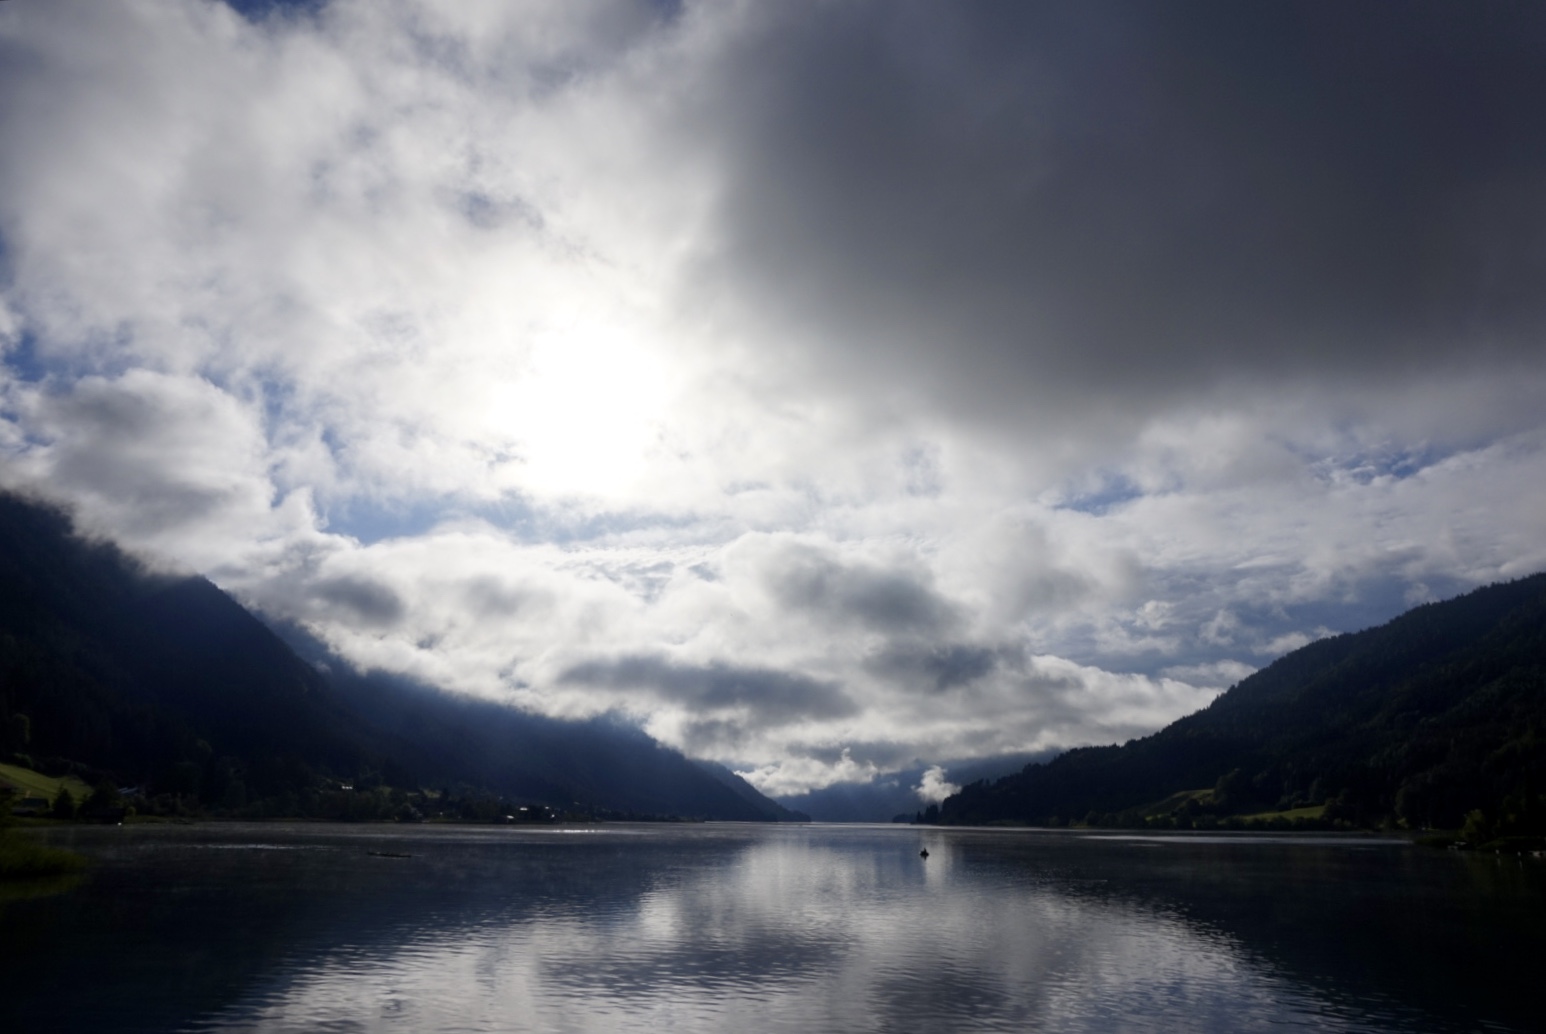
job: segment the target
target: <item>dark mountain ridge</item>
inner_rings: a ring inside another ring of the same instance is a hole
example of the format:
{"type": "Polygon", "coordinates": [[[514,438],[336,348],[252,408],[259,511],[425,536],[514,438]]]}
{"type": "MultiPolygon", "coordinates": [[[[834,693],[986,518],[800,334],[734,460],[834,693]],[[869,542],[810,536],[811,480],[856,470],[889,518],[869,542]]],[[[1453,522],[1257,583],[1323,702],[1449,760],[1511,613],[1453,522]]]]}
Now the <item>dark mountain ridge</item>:
{"type": "Polygon", "coordinates": [[[525,804],[597,814],[767,821],[800,819],[728,772],[711,772],[622,721],[563,722],[448,693],[382,673],[359,674],[300,630],[282,628],[291,644],[205,579],[151,573],[111,544],[86,542],[74,536],[68,516],[45,505],[0,492],[0,755],[40,769],[143,787],[145,797],[220,814],[312,814],[318,808],[360,817],[376,816],[387,794],[444,787],[482,815],[525,804]]]}
{"type": "Polygon", "coordinates": [[[1126,745],[1077,749],[999,780],[972,784],[941,804],[940,821],[959,825],[1010,821],[1050,826],[1082,821],[1133,825],[1168,798],[1194,791],[1189,813],[1169,816],[1175,822],[1324,805],[1324,822],[1456,828],[1475,810],[1498,826],[1532,830],[1546,819],[1546,577],[1540,574],[1416,608],[1377,628],[1321,640],[1290,653],[1221,694],[1210,706],[1126,745]]]}
{"type": "Polygon", "coordinates": [[[303,629],[277,621],[273,629],[300,657],[327,671],[332,692],[349,709],[369,716],[371,726],[398,743],[401,755],[428,772],[444,772],[453,758],[458,779],[478,785],[506,788],[506,792],[554,806],[578,802],[633,814],[728,818],[752,821],[804,821],[805,817],[770,800],[724,767],[690,759],[657,743],[636,726],[609,714],[571,722],[528,713],[493,701],[446,693],[407,677],[384,672],[359,673],[303,629]]]}

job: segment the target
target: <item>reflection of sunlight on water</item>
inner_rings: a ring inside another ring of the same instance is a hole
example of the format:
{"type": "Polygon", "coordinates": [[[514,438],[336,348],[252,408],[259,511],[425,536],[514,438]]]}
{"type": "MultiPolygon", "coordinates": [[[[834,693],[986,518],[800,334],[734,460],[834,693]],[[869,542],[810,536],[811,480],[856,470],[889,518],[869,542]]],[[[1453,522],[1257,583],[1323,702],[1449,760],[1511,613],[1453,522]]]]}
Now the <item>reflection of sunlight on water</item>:
{"type": "Polygon", "coordinates": [[[928,840],[929,858],[918,858],[918,841],[894,836],[852,839],[784,831],[696,866],[672,867],[671,855],[654,854],[647,863],[663,869],[640,893],[598,897],[422,933],[394,945],[337,946],[324,956],[299,960],[278,985],[194,1029],[214,1031],[640,1031],[1143,1030],[1251,1031],[1297,1026],[1336,1030],[1370,1029],[1267,973],[1227,937],[1204,934],[1175,918],[1023,873],[1013,879],[966,865],[949,837],[928,840]]]}

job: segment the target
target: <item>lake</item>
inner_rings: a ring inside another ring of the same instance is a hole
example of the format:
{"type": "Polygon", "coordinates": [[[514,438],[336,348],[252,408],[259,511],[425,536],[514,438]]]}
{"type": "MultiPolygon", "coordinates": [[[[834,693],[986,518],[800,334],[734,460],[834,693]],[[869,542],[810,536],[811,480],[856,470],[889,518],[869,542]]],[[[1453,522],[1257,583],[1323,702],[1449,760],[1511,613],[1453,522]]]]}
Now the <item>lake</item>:
{"type": "Polygon", "coordinates": [[[1541,1029],[1546,1008],[1539,986],[1546,949],[1546,864],[1525,858],[1461,855],[1374,837],[1142,835],[892,826],[626,825],[520,828],[209,824],[194,826],[64,827],[42,834],[95,859],[89,875],[70,887],[0,889],[0,1030],[21,1032],[732,1031],[1456,1031],[1541,1029]]]}

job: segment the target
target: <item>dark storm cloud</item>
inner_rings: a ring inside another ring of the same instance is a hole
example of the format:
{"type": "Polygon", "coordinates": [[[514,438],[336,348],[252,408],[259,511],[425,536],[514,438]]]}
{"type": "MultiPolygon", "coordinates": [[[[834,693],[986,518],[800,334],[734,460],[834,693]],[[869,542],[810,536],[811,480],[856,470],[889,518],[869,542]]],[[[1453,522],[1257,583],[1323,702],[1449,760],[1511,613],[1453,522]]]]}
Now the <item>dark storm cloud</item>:
{"type": "Polygon", "coordinates": [[[721,663],[702,665],[680,665],[658,656],[633,656],[613,660],[588,662],[569,669],[561,675],[558,682],[621,689],[649,689],[665,700],[701,709],[747,708],[763,722],[774,723],[811,718],[836,718],[854,714],[857,708],[840,687],[806,676],[767,668],[745,667],[721,663]]]}
{"type": "Polygon", "coordinates": [[[730,754],[741,748],[748,738],[748,730],[741,722],[727,719],[694,719],[684,723],[679,734],[680,745],[690,756],[709,756],[730,754]]]}
{"type": "Polygon", "coordinates": [[[866,661],[866,669],[884,678],[912,681],[921,680],[940,692],[972,683],[991,674],[999,666],[999,653],[991,648],[968,644],[950,644],[930,647],[903,645],[890,647],[866,661]]]}
{"type": "Polygon", "coordinates": [[[343,576],[317,581],[312,588],[313,595],[325,604],[345,610],[353,617],[367,624],[380,626],[396,624],[405,615],[405,606],[400,597],[389,587],[381,583],[359,577],[343,576]]]}
{"type": "Polygon", "coordinates": [[[703,279],[755,297],[752,309],[847,388],[873,383],[929,393],[972,415],[1018,410],[1029,397],[1046,410],[1121,416],[1123,399],[1252,376],[1317,373],[1402,375],[1457,359],[1536,357],[1546,313],[1546,155],[1546,7],[1537,4],[1107,3],[1068,5],[978,2],[767,5],[757,28],[729,55],[708,117],[729,168],[719,249],[703,279]]]}
{"type": "Polygon", "coordinates": [[[779,555],[766,574],[768,586],[779,603],[788,609],[844,624],[856,622],[873,629],[893,633],[928,631],[949,625],[954,616],[951,604],[911,574],[863,565],[845,564],[817,549],[793,548],[779,555]]]}

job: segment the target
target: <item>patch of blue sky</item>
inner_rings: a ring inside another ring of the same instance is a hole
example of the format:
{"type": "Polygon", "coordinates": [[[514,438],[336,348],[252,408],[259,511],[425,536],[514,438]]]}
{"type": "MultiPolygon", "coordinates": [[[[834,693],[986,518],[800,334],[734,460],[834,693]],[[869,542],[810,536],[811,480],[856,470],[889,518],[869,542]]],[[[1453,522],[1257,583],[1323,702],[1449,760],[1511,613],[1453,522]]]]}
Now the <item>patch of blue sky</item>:
{"type": "MultiPolygon", "coordinates": [[[[256,385],[262,416],[264,432],[271,442],[277,439],[285,427],[293,425],[294,410],[296,403],[296,391],[293,384],[284,380],[260,375],[256,385]]],[[[226,387],[215,380],[216,386],[226,387]]]]}
{"type": "Polygon", "coordinates": [[[1420,604],[1460,595],[1476,587],[1469,581],[1436,573],[1413,577],[1395,569],[1355,577],[1312,600],[1296,601],[1263,598],[1244,582],[1254,577],[1253,572],[1236,572],[1233,586],[1205,576],[1176,575],[1166,579],[1164,598],[1176,601],[1156,627],[1137,617],[1121,623],[1126,645],[1095,625],[1081,630],[1062,630],[1055,652],[1069,660],[1106,669],[1159,678],[1168,671],[1199,669],[1229,661],[1257,669],[1323,635],[1356,632],[1379,626],[1420,604]]]}
{"type": "Polygon", "coordinates": [[[1379,476],[1390,476],[1400,480],[1413,476],[1445,459],[1449,453],[1429,445],[1425,445],[1417,448],[1407,449],[1376,459],[1372,466],[1379,476]]]}
{"type": "Polygon", "coordinates": [[[644,0],[646,6],[653,10],[662,21],[673,22],[680,17],[683,7],[683,0],[644,0]]]}
{"type": "Polygon", "coordinates": [[[226,4],[249,22],[259,22],[273,15],[314,14],[327,5],[328,0],[225,0],[226,4]]]}
{"type": "Polygon", "coordinates": [[[1278,606],[1238,608],[1236,612],[1243,625],[1256,633],[1262,641],[1270,642],[1282,636],[1319,629],[1328,629],[1335,633],[1356,632],[1382,625],[1419,604],[1456,596],[1474,588],[1472,584],[1447,575],[1425,576],[1419,580],[1396,572],[1385,572],[1362,578],[1344,589],[1315,600],[1278,606]]]}
{"type": "Polygon", "coordinates": [[[531,519],[516,526],[503,525],[527,540],[565,545],[599,541],[636,532],[698,528],[702,521],[698,516],[637,509],[618,511],[583,512],[553,508],[530,510],[531,519]]]}
{"type": "MultiPolygon", "coordinates": [[[[4,365],[15,379],[33,383],[43,380],[48,371],[38,353],[36,335],[23,327],[16,340],[7,346],[4,338],[0,338],[0,364],[4,365]]],[[[0,233],[0,290],[12,285],[13,275],[9,250],[4,235],[0,233]]]]}
{"type": "Polygon", "coordinates": [[[1098,475],[1098,486],[1092,490],[1068,496],[1055,505],[1055,509],[1071,510],[1096,516],[1103,516],[1131,501],[1141,498],[1145,494],[1139,486],[1123,474],[1109,472],[1098,475]]]}
{"type": "Polygon", "coordinates": [[[641,531],[690,527],[696,523],[696,518],[646,511],[584,512],[534,506],[519,496],[511,495],[495,500],[473,500],[451,497],[383,501],[360,497],[326,504],[323,515],[329,532],[347,535],[366,545],[388,540],[423,536],[444,524],[479,520],[521,542],[531,544],[577,545],[641,531]]]}
{"type": "Polygon", "coordinates": [[[1377,448],[1330,456],[1305,458],[1312,470],[1325,481],[1350,480],[1359,484],[1368,484],[1380,480],[1404,480],[1414,476],[1449,457],[1450,451],[1426,443],[1418,446],[1402,448],[1377,448]]]}
{"type": "Polygon", "coordinates": [[[1391,571],[1364,578],[1347,592],[1330,595],[1323,599],[1294,608],[1294,615],[1307,624],[1312,622],[1341,631],[1358,631],[1383,624],[1402,613],[1424,603],[1447,599],[1463,594],[1477,587],[1474,583],[1448,574],[1428,572],[1416,578],[1391,571]]]}
{"type": "Polygon", "coordinates": [[[422,536],[443,522],[466,514],[466,508],[449,504],[443,500],[402,501],[384,502],[356,498],[327,506],[323,514],[328,532],[350,536],[366,546],[388,540],[422,536]]]}
{"type": "Polygon", "coordinates": [[[39,353],[37,336],[32,332],[24,330],[15,344],[4,352],[3,361],[16,380],[35,384],[43,381],[52,373],[63,372],[61,364],[53,363],[39,353]]]}
{"type": "Polygon", "coordinates": [[[67,342],[46,339],[27,326],[24,317],[20,334],[12,345],[0,353],[0,359],[18,379],[36,384],[48,381],[70,384],[86,376],[96,376],[111,380],[122,376],[141,364],[131,346],[134,331],[126,324],[90,332],[80,339],[67,342]]]}
{"type": "Polygon", "coordinates": [[[519,223],[533,231],[542,231],[546,225],[542,212],[527,201],[519,197],[499,199],[479,191],[468,191],[457,195],[455,207],[469,224],[479,229],[489,230],[501,228],[512,223],[519,223]]]}
{"type": "MultiPolygon", "coordinates": [[[[12,383],[26,383],[45,391],[54,371],[49,363],[36,353],[35,338],[29,334],[23,334],[18,343],[5,353],[0,353],[0,366],[4,367],[13,379],[12,383]]],[[[30,425],[22,411],[13,404],[19,400],[19,395],[7,391],[0,394],[0,423],[4,424],[5,452],[10,455],[19,455],[33,449],[45,448],[51,443],[49,437],[30,425]]]]}
{"type": "MultiPolygon", "coordinates": [[[[1452,578],[1416,579],[1398,569],[1388,568],[1350,577],[1343,583],[1317,593],[1313,599],[1294,601],[1271,599],[1244,600],[1224,604],[1238,624],[1230,639],[1258,651],[1277,640],[1325,629],[1334,633],[1355,632],[1383,624],[1421,602],[1457,595],[1473,586],[1452,578]]],[[[1255,572],[1246,571],[1241,580],[1252,578],[1255,572]]],[[[1256,653],[1257,662],[1262,664],[1263,654],[1256,653]]],[[[1279,583],[1275,572],[1271,580],[1279,583]]]]}

